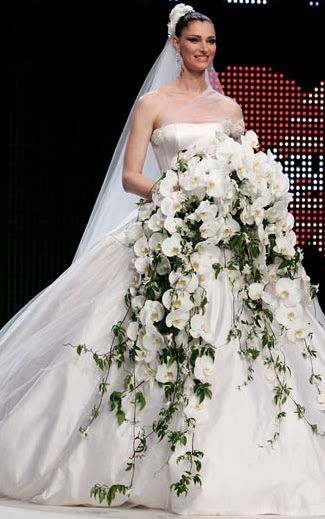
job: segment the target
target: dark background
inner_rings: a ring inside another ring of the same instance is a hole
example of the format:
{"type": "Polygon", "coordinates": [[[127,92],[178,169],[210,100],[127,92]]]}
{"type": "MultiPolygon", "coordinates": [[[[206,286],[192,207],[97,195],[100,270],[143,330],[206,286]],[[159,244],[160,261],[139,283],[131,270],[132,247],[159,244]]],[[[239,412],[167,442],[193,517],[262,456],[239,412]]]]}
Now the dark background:
{"type": "MultiPolygon", "coordinates": [[[[8,117],[8,169],[4,176],[7,224],[2,245],[1,294],[1,320],[2,324],[34,295],[51,282],[70,265],[104,177],[114,148],[134,99],[150,67],[165,43],[167,30],[168,13],[175,3],[167,0],[84,2],[34,1],[24,2],[12,1],[3,11],[4,32],[7,47],[6,102],[8,117]]],[[[216,23],[218,50],[215,65],[220,72],[229,64],[268,66],[294,80],[305,90],[311,89],[324,78],[322,52],[324,29],[324,2],[320,0],[320,7],[310,8],[308,0],[268,0],[268,6],[230,4],[225,0],[190,1],[193,7],[211,17],[216,23]]]]}

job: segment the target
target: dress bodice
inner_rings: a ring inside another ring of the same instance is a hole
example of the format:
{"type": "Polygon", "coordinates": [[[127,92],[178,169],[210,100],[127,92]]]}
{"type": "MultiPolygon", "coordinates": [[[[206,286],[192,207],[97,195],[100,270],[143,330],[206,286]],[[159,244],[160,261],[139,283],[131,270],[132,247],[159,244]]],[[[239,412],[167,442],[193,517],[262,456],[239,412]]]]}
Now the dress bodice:
{"type": "Polygon", "coordinates": [[[166,170],[177,153],[181,150],[187,149],[192,146],[206,140],[213,138],[216,132],[221,132],[236,139],[244,132],[244,122],[242,118],[234,122],[229,120],[225,120],[216,122],[194,123],[185,123],[180,122],[167,124],[153,131],[151,139],[152,146],[161,171],[166,170]]]}

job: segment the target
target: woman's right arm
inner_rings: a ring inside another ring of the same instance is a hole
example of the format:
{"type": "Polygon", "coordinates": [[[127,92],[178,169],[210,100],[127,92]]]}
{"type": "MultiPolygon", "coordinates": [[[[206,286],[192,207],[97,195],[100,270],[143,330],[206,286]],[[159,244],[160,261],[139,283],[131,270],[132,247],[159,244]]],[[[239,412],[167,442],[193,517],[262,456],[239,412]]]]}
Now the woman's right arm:
{"type": "Polygon", "coordinates": [[[155,183],[153,180],[143,174],[143,167],[148,147],[152,133],[154,129],[154,124],[158,110],[158,101],[156,92],[151,92],[141,97],[137,103],[134,113],[130,132],[125,151],[122,182],[124,190],[128,192],[134,193],[151,201],[151,190],[155,183]]]}

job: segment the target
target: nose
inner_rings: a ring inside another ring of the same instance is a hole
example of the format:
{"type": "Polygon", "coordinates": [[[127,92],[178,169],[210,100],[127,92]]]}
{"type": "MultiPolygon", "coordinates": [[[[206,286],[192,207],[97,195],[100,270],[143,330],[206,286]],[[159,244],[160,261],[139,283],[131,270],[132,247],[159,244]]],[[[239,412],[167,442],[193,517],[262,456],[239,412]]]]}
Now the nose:
{"type": "Polygon", "coordinates": [[[202,41],[201,44],[201,53],[202,51],[205,55],[208,51],[208,46],[206,42],[202,41]]]}

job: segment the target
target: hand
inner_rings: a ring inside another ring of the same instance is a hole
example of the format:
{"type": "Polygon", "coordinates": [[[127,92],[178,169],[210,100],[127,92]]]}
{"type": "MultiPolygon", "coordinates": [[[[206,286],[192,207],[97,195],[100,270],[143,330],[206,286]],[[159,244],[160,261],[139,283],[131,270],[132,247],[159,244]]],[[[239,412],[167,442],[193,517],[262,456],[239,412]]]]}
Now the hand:
{"type": "Polygon", "coordinates": [[[155,191],[156,185],[155,181],[149,190],[145,198],[146,198],[146,200],[151,202],[152,200],[152,193],[155,191]]]}

